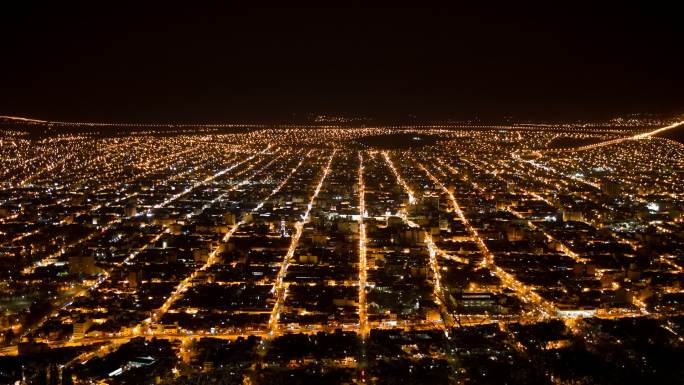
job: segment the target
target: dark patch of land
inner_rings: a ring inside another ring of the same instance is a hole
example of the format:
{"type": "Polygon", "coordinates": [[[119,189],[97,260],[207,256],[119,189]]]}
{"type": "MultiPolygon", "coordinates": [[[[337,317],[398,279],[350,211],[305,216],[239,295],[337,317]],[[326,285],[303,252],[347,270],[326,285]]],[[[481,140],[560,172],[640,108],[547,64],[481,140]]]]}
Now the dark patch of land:
{"type": "Polygon", "coordinates": [[[595,137],[593,138],[580,138],[569,136],[565,136],[561,137],[558,137],[554,139],[548,144],[547,149],[562,149],[580,147],[597,143],[607,140],[604,138],[595,137]]]}
{"type": "Polygon", "coordinates": [[[395,134],[388,134],[368,136],[353,141],[364,147],[392,150],[393,149],[411,149],[434,144],[441,140],[445,140],[449,138],[438,135],[434,135],[410,133],[399,133],[395,134]]]}
{"type": "Polygon", "coordinates": [[[665,138],[676,141],[680,143],[684,144],[684,125],[680,125],[680,126],[664,131],[654,136],[658,137],[665,138]]]}

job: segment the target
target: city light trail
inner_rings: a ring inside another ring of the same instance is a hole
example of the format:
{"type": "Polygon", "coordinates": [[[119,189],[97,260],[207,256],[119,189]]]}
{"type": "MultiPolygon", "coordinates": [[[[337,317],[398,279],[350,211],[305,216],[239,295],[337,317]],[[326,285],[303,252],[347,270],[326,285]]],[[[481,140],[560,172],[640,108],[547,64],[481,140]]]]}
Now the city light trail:
{"type": "MultiPolygon", "coordinates": [[[[99,286],[109,278],[109,271],[104,271],[100,278],[91,285],[87,286],[81,291],[75,295],[70,296],[61,304],[57,306],[58,309],[62,309],[70,306],[74,298],[97,289],[99,286]]],[[[135,258],[141,253],[157,242],[169,229],[167,228],[161,232],[140,248],[131,253],[121,262],[115,264],[115,266],[121,266],[128,263],[135,258]]],[[[225,174],[225,172],[220,172],[211,177],[205,178],[202,182],[196,183],[190,190],[186,189],[183,194],[175,195],[175,199],[165,201],[166,204],[170,203],[200,186],[210,182],[219,176],[225,174]]],[[[37,327],[42,326],[51,317],[57,314],[58,310],[40,320],[37,327]]],[[[227,168],[231,170],[239,165],[248,161],[247,159],[227,168]]],[[[24,336],[32,330],[28,329],[22,332],[24,336]]],[[[262,154],[269,149],[267,147],[259,154],[262,154]]],[[[250,160],[256,156],[254,154],[248,158],[250,160]]],[[[251,165],[249,169],[255,166],[251,165]]]]}
{"type": "Polygon", "coordinates": [[[573,180],[584,184],[596,189],[600,190],[601,186],[598,184],[589,181],[583,178],[579,177],[575,175],[570,175],[562,173],[550,167],[542,165],[538,162],[533,160],[523,159],[518,156],[518,154],[513,154],[513,159],[522,162],[526,163],[534,167],[545,171],[550,172],[561,175],[562,177],[569,178],[573,180]]]}
{"type": "MultiPolygon", "coordinates": [[[[75,152],[63,157],[57,161],[46,166],[29,176],[17,183],[17,187],[24,187],[30,184],[30,182],[39,176],[49,172],[66,163],[73,158],[76,154],[75,152]]],[[[106,146],[105,151],[106,153],[111,152],[120,145],[116,144],[106,146]]]]}
{"type": "MultiPolygon", "coordinates": [[[[414,222],[402,216],[405,223],[411,227],[420,229],[424,234],[426,246],[428,253],[428,263],[432,274],[433,292],[436,302],[440,309],[441,316],[444,323],[441,327],[451,328],[454,324],[454,318],[447,308],[443,286],[441,282],[441,276],[439,263],[436,257],[438,253],[438,248],[434,243],[430,234],[424,229],[414,222]]],[[[409,196],[413,196],[413,194],[399,172],[394,166],[388,153],[383,152],[386,163],[392,170],[395,177],[398,183],[409,196]]],[[[410,201],[415,199],[410,199],[410,201]]]]}
{"type": "Polygon", "coordinates": [[[282,157],[287,155],[287,152],[283,154],[278,154],[278,151],[273,152],[276,156],[258,170],[254,170],[250,167],[235,174],[233,178],[242,176],[244,174],[251,171],[251,174],[246,178],[236,184],[231,185],[231,186],[227,191],[208,202],[203,205],[200,209],[194,212],[187,215],[188,220],[189,219],[197,215],[202,213],[209,208],[218,202],[224,200],[226,196],[230,193],[235,191],[244,185],[248,183],[257,175],[270,167],[274,163],[282,157]]]}
{"type": "Polygon", "coordinates": [[[545,152],[549,153],[568,152],[575,152],[589,150],[597,148],[621,143],[627,141],[633,140],[637,140],[649,138],[661,133],[683,125],[684,125],[684,121],[678,121],[678,122],[651,131],[622,138],[615,139],[598,143],[593,144],[574,148],[560,149],[556,149],[546,150],[545,152]]]}
{"type": "Polygon", "coordinates": [[[387,164],[396,178],[398,182],[401,186],[406,192],[408,196],[408,200],[409,204],[414,204],[416,201],[414,193],[398,172],[392,161],[389,156],[388,151],[383,151],[382,153],[387,164]]]}
{"type": "MultiPolygon", "coordinates": [[[[39,321],[35,327],[26,329],[22,331],[22,338],[32,331],[31,330],[40,328],[41,326],[51,318],[56,317],[60,311],[72,305],[74,299],[84,295],[95,290],[107,280],[110,276],[110,271],[103,270],[99,278],[92,284],[86,286],[76,293],[66,298],[57,306],[55,311],[45,316],[39,321]]],[[[148,242],[132,252],[125,258],[123,262],[118,263],[115,265],[120,266],[134,259],[142,252],[148,249],[152,245],[156,243],[166,232],[161,232],[154,237],[148,242]]]]}
{"type": "Polygon", "coordinates": [[[440,308],[440,312],[444,321],[444,325],[447,329],[453,327],[455,324],[454,317],[448,309],[446,305],[446,300],[445,289],[448,295],[448,290],[442,286],[441,280],[442,280],[440,271],[441,271],[437,257],[439,250],[433,240],[431,235],[425,230],[423,230],[425,234],[425,240],[428,251],[430,268],[433,276],[433,284],[435,299],[440,308]]]}
{"type": "Polygon", "coordinates": [[[675,327],[674,323],[670,320],[667,320],[662,326],[663,328],[672,334],[677,337],[677,339],[680,343],[684,343],[684,336],[681,335],[673,330],[673,327],[675,327]]]}
{"type": "MultiPolygon", "coordinates": [[[[557,239],[546,230],[534,224],[534,223],[519,212],[514,209],[509,205],[506,205],[505,209],[516,217],[520,219],[531,229],[540,231],[546,237],[548,241],[557,243],[563,253],[571,258],[576,262],[581,264],[585,264],[589,261],[570,249],[565,243],[557,239]]],[[[464,161],[480,171],[485,172],[491,175],[495,178],[505,183],[509,182],[498,174],[493,173],[486,168],[480,167],[468,160],[464,159],[464,161]]],[[[541,197],[536,193],[525,190],[522,190],[524,194],[534,197],[536,199],[541,200],[548,204],[551,203],[541,197]]],[[[484,191],[481,187],[477,186],[476,187],[482,194],[484,191]]]]}
{"type": "MultiPolygon", "coordinates": [[[[191,277],[181,282],[172,295],[165,302],[161,309],[154,313],[154,318],[159,319],[170,307],[178,298],[178,296],[186,289],[193,276],[195,278],[197,271],[191,277]]],[[[115,265],[120,266],[129,262],[142,252],[158,241],[167,232],[162,232],[140,248],[132,253],[122,262],[115,265]]],[[[85,288],[70,298],[75,298],[96,289],[109,278],[109,273],[105,270],[103,275],[92,285],[85,288]]],[[[260,170],[238,184],[233,186],[229,191],[221,195],[222,198],[230,192],[235,190],[249,181],[257,174],[273,164],[281,155],[272,160],[260,170]]],[[[287,176],[286,180],[280,183],[276,189],[269,194],[269,198],[281,189],[303,162],[304,157],[298,164],[287,176]]],[[[202,268],[203,270],[216,262],[216,255],[219,249],[215,249],[211,254],[206,263],[202,268]]],[[[137,326],[132,330],[145,331],[149,334],[149,330],[146,326],[152,319],[148,319],[142,324],[137,326]]],[[[224,236],[222,240],[224,244],[237,229],[238,224],[229,230],[224,236]]],[[[71,305],[71,300],[59,306],[59,308],[65,308],[71,305]]],[[[244,174],[252,169],[253,166],[249,168],[241,171],[238,175],[244,174]]],[[[56,312],[42,320],[38,327],[50,317],[58,313],[56,312]]],[[[252,212],[257,211],[256,207],[252,212]]],[[[218,198],[213,201],[218,201],[218,198]]],[[[310,150],[307,157],[311,152],[310,150]]]]}
{"type": "MultiPolygon", "coordinates": [[[[536,309],[544,317],[554,316],[556,308],[554,304],[544,299],[530,287],[520,282],[511,274],[496,265],[494,261],[494,257],[475,228],[474,229],[463,213],[455,197],[438,178],[428,171],[425,167],[421,165],[423,169],[431,180],[436,184],[448,195],[450,200],[455,208],[457,214],[464,224],[468,232],[475,241],[483,255],[483,267],[489,268],[501,281],[506,286],[514,290],[523,301],[529,303],[536,305],[536,309]]],[[[441,159],[437,159],[438,164],[443,164],[454,173],[458,173],[454,168],[444,163],[441,159]]]]}
{"type": "Polygon", "coordinates": [[[669,254],[664,254],[659,257],[659,259],[661,262],[666,264],[672,268],[676,273],[684,273],[684,269],[683,267],[678,265],[676,262],[671,260],[670,258],[676,258],[676,256],[669,254]]]}
{"type": "MultiPolygon", "coordinates": [[[[559,180],[567,186],[569,182],[563,178],[575,180],[600,190],[600,185],[590,182],[572,175],[568,175],[551,168],[540,165],[535,162],[529,162],[522,159],[514,158],[515,159],[529,164],[541,170],[558,176],[559,180]]],[[[614,211],[614,208],[606,205],[599,202],[589,194],[580,192],[578,191],[571,194],[583,201],[597,203],[607,210],[614,211]]],[[[627,245],[635,251],[637,250],[637,244],[632,240],[622,237],[617,233],[612,233],[611,237],[620,243],[627,245]]],[[[546,186],[552,190],[561,192],[560,187],[547,181],[546,179],[541,179],[546,186]]],[[[528,193],[532,196],[538,199],[543,200],[551,206],[555,205],[551,202],[537,194],[532,192],[526,191],[528,193]]],[[[594,221],[581,221],[598,230],[600,230],[600,228],[594,221]]],[[[476,167],[482,169],[482,168],[467,160],[465,161],[476,167]]],[[[564,244],[561,244],[564,249],[570,251],[569,255],[573,252],[567,248],[564,244]]],[[[676,268],[680,267],[675,264],[672,266],[676,268]]],[[[498,176],[499,180],[505,180],[499,176],[498,176]]]]}
{"type": "Polygon", "coordinates": [[[43,120],[36,119],[23,117],[15,116],[2,115],[1,117],[0,115],[0,119],[7,120],[11,120],[23,122],[34,123],[41,124],[48,123],[47,121],[43,120]]]}
{"type": "Polygon", "coordinates": [[[16,213],[0,219],[0,224],[10,222],[14,220],[20,216],[22,214],[19,212],[17,213],[16,213]]]}
{"type": "Polygon", "coordinates": [[[369,333],[366,292],[367,282],[367,265],[366,232],[364,218],[366,212],[365,203],[365,187],[363,175],[364,171],[363,164],[364,160],[362,152],[360,150],[358,154],[359,162],[358,174],[359,196],[359,306],[359,333],[364,341],[367,339],[369,333]]]}
{"type": "MultiPolygon", "coordinates": [[[[17,213],[20,222],[3,225],[0,240],[16,242],[6,253],[37,248],[2,286],[3,295],[21,295],[23,287],[40,283],[50,296],[32,289],[26,298],[51,301],[50,314],[39,323],[22,321],[22,308],[4,315],[15,335],[0,350],[0,355],[30,356],[28,349],[84,348],[63,361],[77,371],[111,359],[143,339],[153,347],[156,339],[170,341],[174,372],[162,381],[212,373],[211,365],[222,365],[204,352],[221,346],[244,348],[243,382],[258,382],[281,370],[308,370],[311,364],[348,371],[352,383],[383,381],[375,359],[385,343],[399,355],[380,358],[404,365],[439,360],[449,360],[457,377],[470,375],[459,360],[471,339],[491,338],[492,344],[480,343],[483,361],[526,363],[578,343],[592,348],[618,328],[650,325],[667,344],[682,343],[678,298],[683,292],[677,283],[684,266],[672,247],[681,243],[684,153],[665,139],[642,140],[556,159],[527,159],[564,134],[524,132],[508,133],[494,132],[438,133],[446,139],[437,145],[415,143],[418,149],[382,150],[355,141],[360,130],[276,131],[262,135],[190,136],[175,144],[156,139],[117,140],[116,154],[87,154],[100,146],[88,142],[102,139],[84,137],[87,145],[58,144],[55,151],[29,149],[21,153],[29,159],[44,151],[45,159],[23,166],[20,159],[10,164],[22,178],[74,148],[81,152],[50,173],[33,180],[33,187],[7,192],[0,208],[5,219],[17,213]],[[96,231],[82,249],[97,250],[95,258],[64,262],[77,251],[69,248],[85,231],[62,239],[65,227],[96,231]],[[353,349],[320,359],[314,352],[329,340],[351,341],[353,349]],[[309,348],[303,356],[282,360],[282,350],[300,343],[309,348]],[[30,276],[21,275],[22,268],[49,254],[54,256],[30,276]],[[245,162],[198,188],[193,187],[240,160],[245,162]],[[118,217],[130,207],[119,204],[130,197],[138,212],[135,216],[118,217]],[[36,234],[57,233],[50,247],[36,234]],[[605,180],[614,182],[618,191],[599,191],[605,180]],[[68,218],[92,211],[96,221],[68,218]],[[101,176],[94,173],[99,162],[117,163],[104,167],[101,176]],[[263,143],[279,143],[259,154],[263,143]],[[154,208],[173,198],[161,211],[154,208]],[[196,189],[178,198],[188,186],[196,189]]],[[[554,370],[539,366],[551,383],[565,383],[554,370]]]]}
{"type": "MultiPolygon", "coordinates": [[[[81,210],[70,214],[75,217],[88,213],[92,213],[104,207],[108,207],[114,204],[131,199],[140,193],[136,191],[119,196],[112,200],[95,205],[85,210],[81,210]]],[[[48,228],[43,227],[31,232],[21,234],[14,238],[3,243],[3,245],[15,243],[20,241],[25,238],[42,232],[48,228]]],[[[45,266],[50,263],[48,262],[62,254],[59,252],[51,255],[37,262],[36,266],[45,266]]],[[[187,169],[180,173],[176,174],[168,181],[179,179],[192,172],[194,169],[187,169]]],[[[157,168],[148,170],[138,175],[134,178],[138,179],[167,166],[164,164],[157,168]]],[[[105,230],[121,222],[128,217],[122,217],[106,226],[105,225],[105,230]]],[[[94,193],[97,194],[100,192],[112,187],[113,186],[104,186],[94,193]]],[[[61,225],[68,223],[67,218],[63,218],[57,222],[61,225]]],[[[64,203],[69,199],[65,198],[56,203],[59,205],[64,203]]],[[[29,272],[33,270],[25,270],[25,272],[29,272]]],[[[125,181],[120,184],[129,183],[125,181]]],[[[195,150],[194,148],[189,150],[195,150]]]]}
{"type": "MultiPolygon", "coordinates": [[[[72,214],[73,218],[88,213],[92,213],[104,207],[109,207],[114,204],[131,199],[140,193],[136,191],[119,196],[112,200],[95,205],[85,210],[78,211],[72,214]]],[[[48,228],[44,227],[30,232],[23,233],[10,240],[6,241],[2,245],[12,244],[18,242],[27,237],[41,233],[48,228]]],[[[156,168],[149,169],[131,179],[139,179],[156,171],[167,166],[168,164],[164,163],[156,168]]],[[[128,181],[122,181],[124,182],[104,186],[94,193],[97,194],[107,189],[128,183],[128,181]]],[[[62,254],[60,253],[51,255],[38,262],[45,264],[39,266],[44,266],[48,264],[48,261],[57,257],[62,254]]],[[[179,179],[193,171],[191,168],[175,175],[173,179],[179,179]]],[[[106,226],[107,229],[116,224],[120,223],[125,217],[106,226]]],[[[58,223],[62,225],[67,223],[67,218],[63,218],[58,223]]],[[[194,148],[181,152],[181,155],[187,153],[187,152],[197,150],[194,148]]],[[[64,199],[57,202],[57,204],[64,204],[68,199],[64,199]]],[[[25,270],[26,272],[30,272],[30,270],[25,270]]]]}
{"type": "MultiPolygon", "coordinates": [[[[52,264],[56,258],[63,254],[65,250],[88,241],[128,219],[128,217],[122,216],[106,225],[101,228],[99,232],[92,232],[85,237],[81,238],[59,251],[49,255],[44,258],[25,268],[22,273],[25,274],[31,274],[36,268],[46,266],[52,264]]],[[[204,185],[212,181],[216,178],[237,167],[253,159],[257,155],[253,155],[222,170],[215,174],[204,179],[203,181],[197,182],[192,186],[179,193],[174,195],[163,202],[147,209],[145,212],[135,214],[139,216],[150,214],[154,208],[161,208],[166,206],[189,193],[195,189],[204,185]]],[[[172,180],[182,177],[186,173],[180,173],[169,179],[172,180]]],[[[264,154],[268,149],[267,148],[258,154],[264,154]]],[[[187,170],[188,173],[193,170],[187,170]]]]}
{"type": "MultiPolygon", "coordinates": [[[[466,228],[466,229],[478,246],[483,255],[483,259],[481,263],[481,267],[491,267],[493,264],[493,256],[480,236],[477,230],[473,227],[465,216],[458,202],[453,194],[442,183],[442,182],[431,173],[421,164],[420,167],[437,186],[439,186],[448,197],[454,208],[456,214],[466,228]]],[[[437,162],[451,169],[454,174],[458,173],[455,169],[444,162],[440,158],[437,162]]]]}
{"type": "MultiPolygon", "coordinates": [[[[159,338],[173,340],[183,339],[208,338],[228,339],[233,340],[239,338],[244,338],[252,335],[261,337],[265,339],[270,338],[268,330],[251,330],[247,332],[220,332],[179,330],[175,332],[157,331],[152,330],[145,334],[145,337],[152,338],[159,338]]],[[[128,342],[131,338],[140,335],[135,333],[111,333],[106,335],[85,337],[81,339],[76,339],[56,341],[47,340],[46,343],[53,348],[85,346],[101,343],[120,344],[128,342]]],[[[318,333],[329,331],[323,326],[318,326],[314,327],[302,327],[290,331],[289,333],[314,335],[318,333]]],[[[17,356],[17,345],[12,345],[6,347],[0,348],[0,356],[17,356]]],[[[643,315],[631,313],[627,313],[606,317],[596,317],[604,319],[631,319],[643,315]]],[[[526,320],[524,316],[502,321],[495,321],[499,327],[505,327],[506,324],[515,323],[524,323],[526,320]]],[[[469,323],[463,322],[460,327],[474,327],[482,325],[488,318],[481,320],[477,320],[469,323]]],[[[580,318],[571,318],[566,320],[566,324],[571,325],[575,324],[580,318]]],[[[416,330],[433,330],[433,327],[422,327],[416,324],[416,330]]],[[[684,312],[674,312],[671,316],[678,317],[684,315],[684,312]]],[[[672,333],[673,332],[667,329],[668,324],[666,320],[662,327],[672,333]]],[[[660,317],[652,315],[645,315],[657,319],[660,317]]]]}
{"type": "MultiPolygon", "coordinates": [[[[179,193],[173,195],[169,198],[162,202],[153,206],[153,208],[159,208],[164,207],[182,197],[186,195],[198,187],[202,186],[227,173],[231,171],[237,167],[243,164],[252,160],[256,155],[252,155],[239,162],[235,163],[234,164],[215,173],[207,177],[203,180],[196,182],[179,193]]],[[[268,151],[268,148],[266,148],[259,154],[262,154],[268,151]]],[[[148,213],[152,211],[152,207],[145,212],[148,213]]]]}
{"type": "MultiPolygon", "coordinates": [[[[507,205],[506,209],[517,217],[524,220],[528,227],[541,231],[546,236],[549,241],[557,243],[563,253],[570,257],[578,263],[583,264],[589,263],[590,260],[582,257],[573,251],[563,242],[558,240],[542,228],[537,226],[518,212],[507,205]]],[[[462,159],[467,163],[481,171],[486,172],[492,175],[496,178],[504,182],[509,182],[499,175],[490,171],[488,167],[484,167],[476,165],[468,159],[462,159]]],[[[630,246],[635,252],[637,249],[637,244],[634,242],[619,236],[619,234],[614,233],[610,235],[615,241],[630,246]]],[[[664,254],[659,257],[661,262],[665,263],[678,273],[684,271],[684,269],[669,259],[664,254]]],[[[577,181],[577,179],[567,175],[558,173],[557,171],[546,167],[542,167],[543,171],[551,172],[555,174],[559,174],[563,177],[570,178],[577,181]]],[[[635,305],[639,308],[642,313],[647,314],[644,303],[636,300],[635,305]]],[[[523,191],[523,192],[546,202],[551,205],[553,204],[544,199],[537,194],[529,191],[523,191]]],[[[584,222],[596,229],[601,230],[596,225],[590,222],[584,222]]],[[[583,195],[580,198],[587,201],[595,201],[583,195]]],[[[549,187],[553,188],[553,185],[543,182],[549,187]]]]}
{"type": "MultiPolygon", "coordinates": [[[[215,248],[209,255],[208,259],[200,268],[196,270],[180,282],[172,293],[158,310],[153,313],[152,321],[156,324],[187,289],[200,272],[206,271],[210,267],[219,262],[218,257],[220,248],[215,248]]],[[[306,158],[313,152],[309,151],[299,162],[271,192],[267,197],[260,201],[256,207],[250,210],[250,213],[255,213],[267,202],[286,185],[292,175],[294,175],[306,158]]],[[[250,182],[254,177],[270,167],[281,157],[279,156],[272,160],[263,167],[229,189],[229,191],[223,194],[214,201],[220,201],[229,193],[236,190],[245,184],[250,182]]],[[[221,240],[224,244],[228,242],[232,236],[245,222],[245,219],[246,215],[236,224],[223,234],[221,240]]]]}
{"type": "Polygon", "coordinates": [[[285,299],[286,286],[283,282],[289,266],[289,262],[294,255],[305,224],[309,222],[309,214],[326,178],[330,170],[336,151],[334,149],[325,167],[322,175],[310,199],[305,212],[302,216],[302,219],[295,224],[295,233],[292,237],[290,245],[281,265],[275,281],[273,290],[275,293],[275,302],[268,321],[269,337],[277,336],[278,330],[278,323],[282,306],[285,299]]]}
{"type": "Polygon", "coordinates": [[[310,157],[313,150],[309,150],[306,154],[290,172],[286,177],[286,178],[281,181],[278,186],[271,191],[267,198],[258,203],[256,207],[250,211],[253,213],[259,211],[265,204],[287,184],[290,179],[297,171],[308,157],[310,157]]]}
{"type": "MultiPolygon", "coordinates": [[[[590,260],[582,257],[570,249],[565,243],[558,240],[546,231],[535,224],[510,207],[505,208],[518,218],[523,219],[530,228],[539,230],[546,236],[549,241],[558,243],[560,251],[571,258],[579,264],[585,264],[590,263],[590,260]]],[[[635,295],[632,295],[632,303],[641,315],[646,315],[650,314],[645,303],[635,295]]],[[[680,266],[665,257],[661,255],[659,260],[671,267],[674,271],[679,273],[684,270],[680,266]]],[[[611,234],[611,236],[617,242],[628,245],[636,252],[637,246],[629,240],[621,237],[617,234],[611,234]]],[[[491,173],[488,168],[477,166],[470,161],[465,159],[463,160],[481,171],[491,173]]],[[[543,170],[549,172],[558,173],[558,172],[544,166],[543,170]]],[[[508,182],[500,176],[495,174],[495,177],[502,181],[508,182]]],[[[586,223],[597,230],[600,230],[593,223],[586,223]]],[[[619,282],[612,282],[614,287],[620,287],[619,282]]],[[[603,271],[597,271],[597,276],[600,277],[603,275],[603,271]]],[[[591,199],[582,196],[582,199],[591,201],[591,199]]],[[[572,178],[566,175],[559,174],[563,177],[572,178]]],[[[526,191],[524,193],[530,193],[526,191]]]]}
{"type": "MultiPolygon", "coordinates": [[[[153,313],[153,318],[158,318],[168,310],[172,303],[176,301],[181,292],[186,289],[188,284],[196,275],[199,271],[195,271],[191,275],[181,282],[170,297],[169,296],[160,309],[153,313]]],[[[108,279],[110,275],[109,271],[103,270],[103,273],[93,284],[86,287],[74,295],[65,300],[57,309],[63,309],[66,308],[72,304],[73,299],[86,294],[95,290],[108,279]]],[[[129,263],[136,258],[139,254],[158,242],[164,234],[168,234],[168,229],[166,229],[129,255],[121,262],[114,265],[118,267],[129,263]]],[[[248,179],[234,185],[226,192],[219,196],[224,198],[229,192],[233,191],[250,180],[256,174],[252,174],[248,179]]],[[[40,327],[45,322],[59,313],[59,310],[56,310],[51,314],[43,318],[36,327],[40,327]]],[[[151,319],[147,319],[143,323],[136,326],[132,330],[141,331],[147,329],[147,325],[151,319]]],[[[276,157],[260,170],[257,173],[262,171],[280,157],[276,157]]],[[[218,248],[212,252],[213,258],[209,258],[207,262],[211,261],[214,262],[215,255],[218,250],[218,248]]],[[[237,174],[238,176],[251,170],[253,166],[237,174]]],[[[238,226],[234,226],[226,235],[233,233],[238,226]]],[[[27,329],[24,334],[29,333],[32,329],[27,329]]],[[[205,264],[203,268],[209,267],[205,264]]],[[[204,209],[209,208],[205,205],[204,209]]],[[[218,198],[213,201],[218,201],[218,198]]]]}
{"type": "MultiPolygon", "coordinates": [[[[136,164],[135,166],[144,170],[146,170],[120,182],[119,181],[113,182],[108,185],[103,186],[97,191],[98,193],[106,190],[128,184],[134,181],[139,180],[149,175],[169,167],[174,166],[187,158],[186,155],[200,151],[197,147],[192,147],[177,153],[172,153],[160,158],[149,159],[140,164],[136,164]]],[[[191,168],[180,173],[183,175],[193,171],[191,168]]]]}
{"type": "MultiPolygon", "coordinates": [[[[218,262],[217,258],[220,248],[216,247],[209,255],[206,262],[200,268],[195,270],[178,284],[170,296],[165,301],[163,305],[153,313],[152,320],[156,322],[160,319],[187,288],[190,283],[199,273],[204,271],[211,266],[218,262]]],[[[225,198],[229,194],[252,180],[257,175],[267,169],[281,157],[279,156],[274,158],[264,166],[255,172],[251,173],[248,177],[233,185],[225,192],[206,204],[202,208],[202,212],[225,198]]],[[[245,222],[243,219],[229,229],[222,237],[222,242],[227,242],[240,225],[245,222]]]]}

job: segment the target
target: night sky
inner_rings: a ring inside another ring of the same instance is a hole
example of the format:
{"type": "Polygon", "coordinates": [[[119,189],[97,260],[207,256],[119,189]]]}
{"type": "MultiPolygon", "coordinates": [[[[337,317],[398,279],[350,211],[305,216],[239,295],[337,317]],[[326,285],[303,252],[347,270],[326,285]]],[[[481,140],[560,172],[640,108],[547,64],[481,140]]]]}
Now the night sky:
{"type": "Polygon", "coordinates": [[[637,112],[673,114],[684,112],[684,25],[677,10],[663,6],[627,5],[616,2],[599,7],[557,1],[542,5],[498,5],[488,1],[480,8],[368,8],[354,5],[344,8],[236,8],[187,2],[185,7],[162,2],[147,6],[95,1],[90,6],[36,5],[15,1],[23,5],[0,5],[0,114],[28,116],[52,120],[174,122],[293,121],[310,113],[373,117],[376,121],[429,121],[449,119],[501,119],[506,116],[530,120],[597,119],[637,112]]]}

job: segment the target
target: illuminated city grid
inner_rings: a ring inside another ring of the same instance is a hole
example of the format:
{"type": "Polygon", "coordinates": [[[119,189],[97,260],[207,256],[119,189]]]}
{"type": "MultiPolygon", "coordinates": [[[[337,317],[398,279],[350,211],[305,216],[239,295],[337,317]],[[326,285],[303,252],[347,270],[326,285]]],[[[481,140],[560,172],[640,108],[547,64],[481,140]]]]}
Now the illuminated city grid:
{"type": "MultiPolygon", "coordinates": [[[[142,383],[183,384],[226,383],[288,383],[288,377],[311,383],[503,383],[591,384],[596,374],[582,362],[600,362],[602,371],[619,379],[634,376],[681,379],[681,366],[666,366],[684,357],[684,145],[657,135],[680,126],[671,122],[619,121],[603,124],[389,127],[239,127],[228,125],[122,125],[130,135],[98,135],[107,124],[50,122],[48,135],[36,138],[19,130],[1,131],[0,252],[3,358],[54,355],[48,376],[61,376],[63,383],[142,383]],[[656,354],[671,355],[671,363],[656,354]]],[[[13,119],[17,124],[42,125],[47,122],[13,119]]],[[[24,378],[36,375],[29,369],[20,369],[24,378]]]]}

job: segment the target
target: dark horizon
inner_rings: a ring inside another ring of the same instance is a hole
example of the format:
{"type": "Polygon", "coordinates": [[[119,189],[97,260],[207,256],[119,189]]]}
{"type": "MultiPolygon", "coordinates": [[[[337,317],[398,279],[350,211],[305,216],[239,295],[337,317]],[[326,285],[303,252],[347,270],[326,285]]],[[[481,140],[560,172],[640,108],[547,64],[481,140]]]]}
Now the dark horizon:
{"type": "Polygon", "coordinates": [[[123,122],[297,122],[309,113],[371,118],[375,121],[501,120],[510,117],[518,121],[600,120],[635,113],[653,113],[668,116],[684,112],[684,77],[678,67],[683,55],[678,48],[684,35],[673,8],[638,5],[605,5],[558,9],[543,5],[497,6],[491,9],[437,8],[367,8],[356,6],[341,8],[227,8],[214,5],[190,9],[165,5],[109,8],[95,5],[80,8],[61,5],[3,7],[1,32],[6,54],[0,65],[3,90],[0,94],[0,115],[14,115],[49,120],[123,122]]]}

